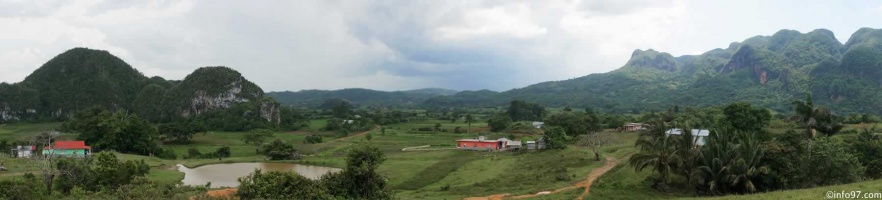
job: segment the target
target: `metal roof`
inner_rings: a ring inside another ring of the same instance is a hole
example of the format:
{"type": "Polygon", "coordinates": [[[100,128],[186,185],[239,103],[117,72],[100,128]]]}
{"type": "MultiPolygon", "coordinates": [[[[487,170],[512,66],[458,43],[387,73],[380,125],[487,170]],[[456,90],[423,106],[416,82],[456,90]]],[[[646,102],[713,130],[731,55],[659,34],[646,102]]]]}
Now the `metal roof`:
{"type": "MultiPolygon", "coordinates": [[[[706,129],[691,129],[691,134],[694,136],[709,136],[710,131],[706,129]]],[[[682,129],[668,129],[670,130],[666,131],[667,134],[676,135],[681,135],[682,133],[682,129]]]]}

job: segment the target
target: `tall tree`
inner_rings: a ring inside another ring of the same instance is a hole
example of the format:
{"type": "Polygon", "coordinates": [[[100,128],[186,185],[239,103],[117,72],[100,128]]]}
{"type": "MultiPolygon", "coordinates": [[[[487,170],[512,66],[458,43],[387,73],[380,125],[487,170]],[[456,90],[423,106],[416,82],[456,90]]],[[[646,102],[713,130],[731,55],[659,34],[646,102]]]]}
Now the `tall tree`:
{"type": "Polygon", "coordinates": [[[734,128],[739,131],[757,131],[761,130],[768,125],[771,119],[771,114],[767,109],[754,107],[751,104],[743,102],[739,102],[730,104],[723,109],[723,113],[725,117],[724,121],[734,128]]]}
{"type": "Polygon", "coordinates": [[[465,119],[468,125],[467,133],[470,134],[471,124],[474,119],[472,115],[471,114],[467,114],[465,117],[465,119]]]}

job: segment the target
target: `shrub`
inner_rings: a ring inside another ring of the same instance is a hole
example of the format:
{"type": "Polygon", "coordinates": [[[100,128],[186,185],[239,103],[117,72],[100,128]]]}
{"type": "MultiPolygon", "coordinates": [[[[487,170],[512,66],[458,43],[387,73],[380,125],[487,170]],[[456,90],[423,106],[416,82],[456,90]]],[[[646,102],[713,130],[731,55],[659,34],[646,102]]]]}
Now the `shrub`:
{"type": "Polygon", "coordinates": [[[304,143],[309,144],[313,144],[322,143],[323,141],[322,137],[318,135],[312,134],[308,135],[307,135],[304,141],[304,143]]]}

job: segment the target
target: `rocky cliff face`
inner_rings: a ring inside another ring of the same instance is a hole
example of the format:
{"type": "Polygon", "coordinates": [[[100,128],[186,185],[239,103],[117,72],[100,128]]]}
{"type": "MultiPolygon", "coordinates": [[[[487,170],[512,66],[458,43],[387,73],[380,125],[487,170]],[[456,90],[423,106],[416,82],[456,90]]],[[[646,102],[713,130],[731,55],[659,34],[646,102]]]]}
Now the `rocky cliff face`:
{"type": "Polygon", "coordinates": [[[627,66],[639,68],[654,68],[667,71],[676,71],[678,68],[678,64],[674,57],[667,53],[662,53],[651,49],[644,51],[638,49],[633,52],[631,58],[627,64],[627,66]]]}
{"type": "Polygon", "coordinates": [[[226,109],[241,103],[254,103],[258,104],[252,112],[258,112],[261,117],[269,122],[274,122],[278,123],[280,121],[278,104],[273,101],[264,101],[264,92],[257,86],[243,77],[236,71],[226,67],[202,67],[186,77],[179,86],[172,88],[171,95],[178,97],[184,97],[183,99],[173,100],[171,102],[181,102],[184,106],[180,107],[179,113],[183,117],[193,117],[209,111],[220,109],[226,109]]]}

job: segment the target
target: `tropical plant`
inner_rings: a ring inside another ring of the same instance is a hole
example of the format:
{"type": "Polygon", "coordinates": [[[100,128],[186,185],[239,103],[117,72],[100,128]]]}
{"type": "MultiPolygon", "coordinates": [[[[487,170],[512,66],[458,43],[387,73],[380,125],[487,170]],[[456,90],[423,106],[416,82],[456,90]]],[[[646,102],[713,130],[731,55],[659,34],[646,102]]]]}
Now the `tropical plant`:
{"type": "Polygon", "coordinates": [[[634,146],[638,147],[639,152],[634,154],[629,160],[629,164],[639,171],[649,168],[661,176],[658,180],[654,180],[653,187],[657,189],[660,183],[669,183],[672,175],[676,173],[677,167],[681,160],[677,152],[677,137],[669,137],[664,133],[667,129],[664,123],[660,121],[650,122],[647,130],[643,131],[634,146]]]}
{"type": "Polygon", "coordinates": [[[802,123],[806,129],[806,133],[809,138],[813,138],[817,135],[815,131],[820,131],[829,136],[834,134],[841,130],[843,126],[839,121],[839,117],[826,108],[814,105],[811,98],[808,94],[805,101],[797,101],[793,102],[795,114],[792,118],[802,123]]]}

